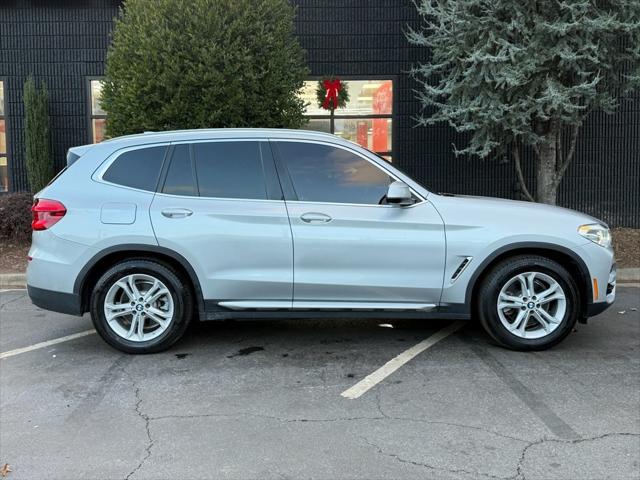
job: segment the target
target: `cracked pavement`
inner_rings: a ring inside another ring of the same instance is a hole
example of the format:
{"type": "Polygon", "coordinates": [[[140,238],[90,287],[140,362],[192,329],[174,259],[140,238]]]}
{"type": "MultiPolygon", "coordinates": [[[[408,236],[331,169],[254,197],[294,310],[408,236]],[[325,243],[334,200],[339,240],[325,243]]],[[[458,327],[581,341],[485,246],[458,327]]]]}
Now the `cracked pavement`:
{"type": "MultiPolygon", "coordinates": [[[[340,393],[406,349],[447,325],[448,321],[326,320],[210,323],[195,326],[173,350],[157,355],[129,356],[112,350],[96,334],[0,360],[0,464],[10,463],[10,479],[179,479],[378,478],[460,479],[640,479],[640,312],[640,289],[621,288],[615,306],[576,331],[559,346],[547,352],[517,353],[495,347],[474,321],[417,357],[357,400],[344,399],[340,393]],[[379,323],[391,323],[394,328],[379,328],[379,323]]],[[[23,292],[0,292],[0,352],[91,329],[89,317],[78,318],[42,311],[31,305],[23,292]]]]}

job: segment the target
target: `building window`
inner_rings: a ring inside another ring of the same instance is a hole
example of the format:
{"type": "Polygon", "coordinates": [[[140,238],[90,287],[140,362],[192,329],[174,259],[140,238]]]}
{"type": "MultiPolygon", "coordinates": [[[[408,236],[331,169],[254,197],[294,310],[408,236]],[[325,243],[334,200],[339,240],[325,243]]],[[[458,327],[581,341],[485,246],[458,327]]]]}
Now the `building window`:
{"type": "Polygon", "coordinates": [[[350,100],[345,108],[335,110],[333,120],[328,111],[318,107],[316,96],[317,80],[304,82],[302,97],[308,104],[306,114],[308,121],[306,129],[332,133],[358,144],[385,157],[390,161],[392,157],[392,119],[393,89],[392,80],[342,80],[348,84],[350,100]]]}
{"type": "Polygon", "coordinates": [[[0,192],[4,192],[8,191],[9,187],[8,160],[6,133],[5,106],[4,83],[1,79],[0,82],[0,192]]]}
{"type": "Polygon", "coordinates": [[[91,142],[98,143],[104,140],[105,132],[106,113],[101,107],[100,103],[103,81],[98,79],[93,79],[89,81],[89,101],[91,142]]]}

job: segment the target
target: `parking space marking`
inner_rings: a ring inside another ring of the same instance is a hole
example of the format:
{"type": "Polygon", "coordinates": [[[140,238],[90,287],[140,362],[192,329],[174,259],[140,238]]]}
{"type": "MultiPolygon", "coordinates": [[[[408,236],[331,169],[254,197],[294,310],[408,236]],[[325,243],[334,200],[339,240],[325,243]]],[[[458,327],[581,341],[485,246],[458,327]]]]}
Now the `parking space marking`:
{"type": "Polygon", "coordinates": [[[348,399],[357,399],[369,390],[389,376],[405,364],[424,351],[455,332],[469,322],[461,321],[457,321],[439,331],[412,347],[406,350],[397,356],[353,386],[341,393],[342,396],[348,399]]]}
{"type": "Polygon", "coordinates": [[[0,359],[2,359],[25,353],[39,349],[45,348],[49,346],[65,342],[79,338],[96,333],[96,331],[92,329],[62,337],[34,344],[29,346],[7,351],[0,353],[0,359]]]}
{"type": "Polygon", "coordinates": [[[0,293],[10,292],[19,291],[26,291],[26,289],[24,288],[12,288],[8,289],[0,289],[0,293]]]}

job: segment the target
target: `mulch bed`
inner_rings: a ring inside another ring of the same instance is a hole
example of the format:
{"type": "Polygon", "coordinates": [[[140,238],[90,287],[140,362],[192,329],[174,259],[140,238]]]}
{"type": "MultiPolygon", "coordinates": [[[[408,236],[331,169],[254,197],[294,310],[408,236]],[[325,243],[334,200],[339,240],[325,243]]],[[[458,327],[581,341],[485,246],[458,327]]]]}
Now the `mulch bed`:
{"type": "Polygon", "coordinates": [[[0,273],[21,273],[25,272],[27,263],[27,254],[31,244],[22,242],[17,242],[13,240],[0,239],[0,273]]]}
{"type": "MultiPolygon", "coordinates": [[[[636,267],[640,267],[640,229],[621,228],[613,230],[613,238],[617,264],[618,268],[636,267]]],[[[21,273],[26,270],[27,256],[30,245],[5,239],[0,240],[0,273],[21,273]]]]}
{"type": "Polygon", "coordinates": [[[640,229],[622,228],[617,229],[613,229],[612,233],[615,253],[617,266],[619,268],[640,267],[640,229]]]}

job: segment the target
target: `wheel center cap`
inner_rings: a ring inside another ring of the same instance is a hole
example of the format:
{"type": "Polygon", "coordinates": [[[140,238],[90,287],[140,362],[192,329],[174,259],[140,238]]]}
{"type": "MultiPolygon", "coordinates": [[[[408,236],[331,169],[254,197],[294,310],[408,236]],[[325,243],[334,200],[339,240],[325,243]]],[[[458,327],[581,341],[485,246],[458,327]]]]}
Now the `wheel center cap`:
{"type": "Polygon", "coordinates": [[[135,308],[139,312],[143,311],[144,307],[142,304],[137,304],[135,308]]]}
{"type": "Polygon", "coordinates": [[[533,309],[535,306],[534,302],[529,302],[527,305],[527,306],[529,309],[533,309]]]}

